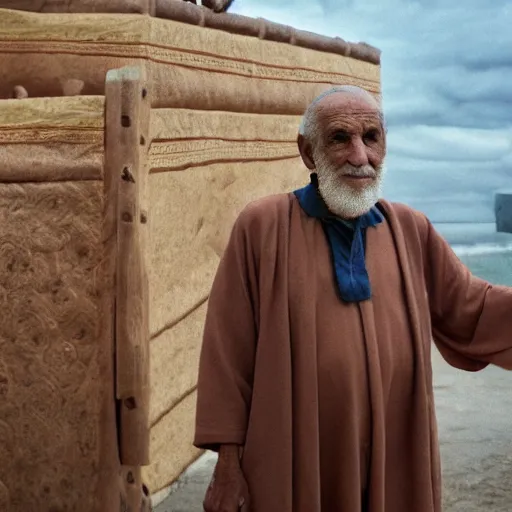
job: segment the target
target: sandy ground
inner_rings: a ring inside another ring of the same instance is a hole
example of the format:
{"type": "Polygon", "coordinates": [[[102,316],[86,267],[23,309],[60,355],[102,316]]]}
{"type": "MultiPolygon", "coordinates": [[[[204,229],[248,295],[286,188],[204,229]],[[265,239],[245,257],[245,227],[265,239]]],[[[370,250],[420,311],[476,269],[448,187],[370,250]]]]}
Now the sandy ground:
{"type": "MultiPolygon", "coordinates": [[[[512,512],[512,373],[493,367],[477,373],[462,372],[449,367],[435,351],[433,363],[435,378],[435,388],[444,477],[444,512],[512,512]]],[[[184,474],[169,497],[155,508],[153,512],[202,512],[201,503],[215,463],[215,457],[211,454],[206,454],[184,474]]]]}
{"type": "Polygon", "coordinates": [[[480,372],[474,373],[462,372],[449,367],[436,352],[434,363],[436,401],[444,480],[445,512],[512,512],[512,373],[495,367],[489,367],[480,372]]]}

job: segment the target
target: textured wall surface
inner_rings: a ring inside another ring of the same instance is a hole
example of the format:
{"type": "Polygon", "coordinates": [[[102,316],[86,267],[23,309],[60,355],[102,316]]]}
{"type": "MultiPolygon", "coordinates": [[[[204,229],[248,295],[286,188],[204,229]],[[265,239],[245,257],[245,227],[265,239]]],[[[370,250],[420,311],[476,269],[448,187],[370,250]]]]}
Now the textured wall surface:
{"type": "Polygon", "coordinates": [[[137,13],[144,14],[150,12],[150,5],[154,0],[0,0],[0,6],[7,9],[17,9],[45,13],[62,12],[69,13],[92,12],[112,12],[137,13]]]}
{"type": "MultiPolygon", "coordinates": [[[[43,375],[59,363],[24,349],[0,358],[0,392],[8,393],[9,414],[34,414],[37,409],[20,405],[35,395],[51,416],[53,403],[59,403],[55,440],[49,427],[29,431],[25,452],[0,452],[0,461],[9,461],[0,470],[0,500],[42,499],[46,494],[63,501],[79,483],[74,474],[83,476],[83,483],[75,497],[84,495],[83,510],[89,512],[118,485],[110,480],[109,452],[102,443],[114,436],[104,428],[105,403],[110,397],[111,343],[103,327],[113,320],[112,305],[103,303],[104,286],[100,271],[103,242],[101,238],[104,125],[103,115],[106,71],[128,65],[140,65],[147,80],[151,105],[150,133],[140,144],[149,144],[147,197],[150,244],[148,256],[151,386],[151,465],[144,470],[144,479],[153,493],[169,485],[200,453],[192,447],[198,358],[208,294],[235,217],[248,202],[268,194],[291,191],[307,182],[308,174],[297,153],[296,138],[301,115],[311,100],[332,84],[354,84],[380,96],[380,65],[351,56],[309,49],[285,42],[305,35],[258,21],[246,35],[137,14],[75,14],[22,12],[0,9],[0,97],[10,97],[15,86],[24,86],[30,97],[50,96],[45,98],[0,102],[0,185],[8,194],[50,190],[54,195],[55,210],[44,217],[45,202],[38,216],[37,198],[25,219],[30,203],[12,211],[11,200],[0,203],[0,215],[8,215],[8,233],[31,233],[32,238],[14,247],[30,260],[28,268],[49,267],[56,291],[35,292],[27,283],[23,297],[30,310],[41,301],[44,313],[30,316],[31,323],[45,317],[45,335],[70,361],[58,376],[77,383],[83,371],[86,378],[72,395],[43,379],[44,392],[23,385],[22,376],[11,377],[25,367],[43,375]],[[32,457],[37,462],[34,482],[15,482],[13,478],[32,457]],[[62,320],[61,311],[47,302],[70,293],[64,303],[75,308],[75,316],[62,320]],[[49,458],[52,453],[80,465],[80,470],[58,466],[49,458]],[[105,468],[106,476],[86,477],[90,467],[105,468]],[[35,434],[43,429],[49,440],[44,449],[35,434]],[[27,231],[15,230],[12,219],[24,219],[27,231]],[[21,488],[35,489],[38,496],[18,497],[21,488]],[[76,260],[79,245],[87,245],[87,256],[76,260]],[[88,331],[75,334],[86,318],[88,331]],[[31,244],[49,243],[38,252],[31,244]],[[77,424],[75,414],[88,418],[77,424]]],[[[16,424],[0,411],[0,429],[12,450],[16,424]]],[[[2,322],[7,325],[17,313],[7,291],[0,290],[10,312],[2,322]]],[[[234,30],[244,31],[247,21],[231,17],[234,30]]],[[[150,3],[133,0],[133,12],[143,12],[150,3]]],[[[25,501],[21,510],[45,510],[25,501]]],[[[47,11],[57,10],[57,3],[43,2],[47,11]]],[[[57,500],[54,511],[67,508],[57,500]]],[[[332,43],[344,48],[342,40],[332,43]]]]}
{"type": "Polygon", "coordinates": [[[260,18],[255,18],[233,14],[217,15],[230,7],[232,0],[204,0],[201,7],[195,0],[0,0],[0,8],[29,11],[41,13],[112,13],[127,14],[132,13],[147,14],[168,20],[173,20],[193,25],[215,29],[269,41],[274,41],[334,54],[350,57],[380,65],[380,50],[363,42],[353,43],[345,41],[339,37],[329,37],[297,29],[260,18]]]}
{"type": "Polygon", "coordinates": [[[308,173],[298,157],[295,139],[300,121],[298,116],[261,115],[165,109],[153,110],[151,121],[152,143],[149,153],[150,252],[149,256],[151,356],[151,378],[152,388],[150,413],[152,422],[151,457],[152,463],[145,472],[145,479],[153,492],[163,488],[175,479],[200,453],[192,447],[194,423],[197,368],[208,295],[217,266],[236,216],[247,203],[267,194],[291,191],[308,181],[308,173]]]}
{"type": "Polygon", "coordinates": [[[133,14],[48,14],[3,10],[0,14],[0,98],[10,96],[15,85],[24,85],[30,97],[62,95],[66,82],[70,79],[83,81],[82,95],[103,95],[107,69],[134,64],[144,66],[152,91],[152,105],[159,108],[170,107],[261,113],[302,114],[309,100],[330,84],[348,83],[362,86],[376,94],[380,93],[379,66],[362,60],[313,50],[178,22],[133,14]]]}
{"type": "Polygon", "coordinates": [[[108,343],[101,331],[101,276],[97,274],[101,255],[102,183],[97,181],[79,182],[0,185],[0,286],[3,314],[0,320],[0,386],[2,399],[0,403],[0,510],[10,511],[77,510],[84,511],[101,510],[97,495],[102,478],[105,421],[103,406],[108,392],[104,365],[108,356],[108,343]]]}
{"type": "Polygon", "coordinates": [[[51,181],[98,180],[103,178],[104,97],[91,97],[41,98],[33,99],[0,101],[0,182],[8,182],[33,181],[38,182],[51,181]]]}
{"type": "Polygon", "coordinates": [[[0,101],[0,237],[0,297],[3,313],[0,319],[0,510],[12,512],[73,510],[87,512],[112,510],[118,500],[119,492],[111,359],[112,337],[109,329],[112,313],[108,308],[109,283],[102,271],[103,184],[99,157],[103,132],[102,101],[98,99],[49,99],[0,101]]]}

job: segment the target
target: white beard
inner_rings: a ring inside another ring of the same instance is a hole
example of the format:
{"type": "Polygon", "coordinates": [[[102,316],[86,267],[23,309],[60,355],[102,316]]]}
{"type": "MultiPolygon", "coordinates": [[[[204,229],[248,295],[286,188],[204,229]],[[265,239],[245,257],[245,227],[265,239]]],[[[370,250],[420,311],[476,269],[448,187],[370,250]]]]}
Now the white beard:
{"type": "Polygon", "coordinates": [[[356,218],[366,213],[376,204],[380,197],[382,183],[385,172],[383,165],[376,168],[368,164],[360,167],[355,167],[347,163],[340,167],[333,166],[320,151],[315,157],[316,171],[318,178],[319,192],[329,210],[335,215],[344,219],[351,219],[356,218]],[[365,188],[359,190],[351,187],[344,182],[342,175],[348,173],[360,176],[376,176],[373,182],[365,188]]]}

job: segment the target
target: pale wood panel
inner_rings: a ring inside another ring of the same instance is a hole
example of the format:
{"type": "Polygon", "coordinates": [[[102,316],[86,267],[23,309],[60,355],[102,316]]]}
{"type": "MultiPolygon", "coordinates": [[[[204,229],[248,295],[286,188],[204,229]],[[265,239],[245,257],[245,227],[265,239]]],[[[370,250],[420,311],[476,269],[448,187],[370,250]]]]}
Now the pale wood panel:
{"type": "Polygon", "coordinates": [[[205,302],[196,310],[171,329],[166,330],[156,338],[152,340],[150,345],[151,391],[150,419],[152,424],[171,409],[183,396],[191,391],[197,384],[198,367],[207,303],[205,302]]]}
{"type": "Polygon", "coordinates": [[[152,494],[162,489],[176,480],[179,476],[202,452],[193,446],[194,424],[196,401],[196,393],[192,393],[182,401],[157,424],[151,430],[151,436],[150,453],[151,465],[143,468],[143,479],[152,494]]]}
{"type": "Polygon", "coordinates": [[[208,296],[218,263],[237,215],[249,202],[269,194],[291,191],[307,182],[309,174],[297,156],[291,159],[268,162],[233,162],[200,167],[181,172],[158,173],[150,175],[149,186],[151,248],[149,257],[150,307],[150,330],[153,335],[176,323],[194,309],[208,296]]]}

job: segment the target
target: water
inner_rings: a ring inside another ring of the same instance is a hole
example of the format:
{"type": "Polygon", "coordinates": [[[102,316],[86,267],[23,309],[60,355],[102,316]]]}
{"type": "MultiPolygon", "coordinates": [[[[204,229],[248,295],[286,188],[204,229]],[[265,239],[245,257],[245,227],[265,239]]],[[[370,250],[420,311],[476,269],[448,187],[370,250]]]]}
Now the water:
{"type": "MultiPolygon", "coordinates": [[[[444,512],[510,512],[512,508],[512,454],[510,450],[512,439],[510,428],[512,421],[512,396],[510,392],[512,385],[512,373],[492,366],[476,373],[463,372],[448,366],[441,358],[436,350],[433,354],[434,384],[443,468],[444,512]]],[[[495,284],[512,286],[512,234],[496,233],[494,224],[437,224],[436,228],[451,245],[461,260],[475,275],[495,284]]]]}
{"type": "Polygon", "coordinates": [[[436,230],[448,241],[463,263],[476,275],[494,284],[512,286],[512,234],[504,233],[496,233],[495,224],[488,223],[484,224],[452,224],[435,224],[436,230]]]}

